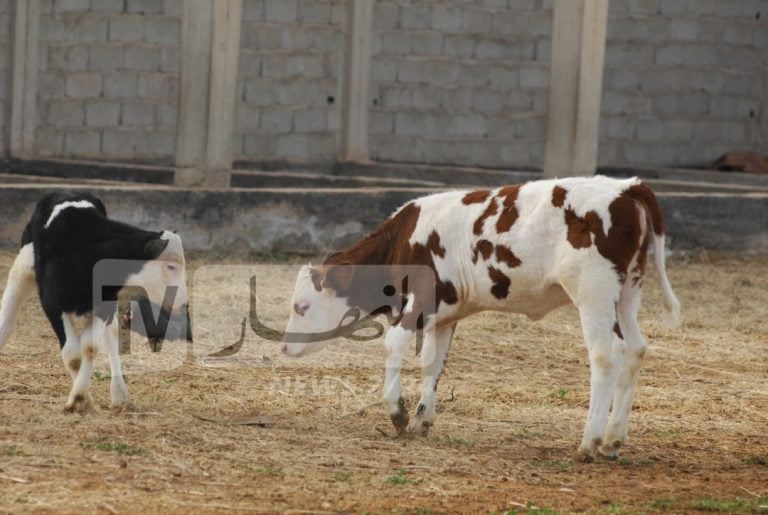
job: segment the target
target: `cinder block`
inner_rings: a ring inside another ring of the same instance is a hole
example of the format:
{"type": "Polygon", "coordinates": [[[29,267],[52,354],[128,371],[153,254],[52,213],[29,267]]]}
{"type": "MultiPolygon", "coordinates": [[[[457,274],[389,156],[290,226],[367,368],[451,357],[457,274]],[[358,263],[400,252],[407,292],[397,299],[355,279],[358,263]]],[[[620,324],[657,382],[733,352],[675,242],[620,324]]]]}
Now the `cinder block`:
{"type": "Polygon", "coordinates": [[[298,10],[298,17],[299,21],[319,23],[326,24],[330,22],[331,16],[331,3],[326,0],[300,0],[298,10]]]}
{"type": "Polygon", "coordinates": [[[486,11],[478,10],[468,10],[463,13],[462,20],[462,27],[463,31],[473,34],[487,34],[492,30],[493,24],[493,18],[492,14],[486,11]]]}
{"type": "Polygon", "coordinates": [[[708,142],[719,140],[721,136],[722,123],[718,120],[698,120],[694,122],[694,139],[699,141],[708,142]]]}
{"type": "Polygon", "coordinates": [[[474,55],[474,46],[475,38],[472,36],[461,34],[445,34],[443,37],[443,54],[447,56],[456,57],[469,58],[474,55]]]}
{"type": "MultiPolygon", "coordinates": [[[[629,0],[629,10],[631,13],[652,15],[657,14],[658,10],[658,0],[629,0]]],[[[612,8],[616,5],[616,1],[609,6],[612,8]]],[[[698,3],[702,0],[697,0],[691,3],[698,3]]]]}
{"type": "Polygon", "coordinates": [[[66,79],[66,95],[71,98],[98,98],[101,94],[101,76],[96,73],[83,73],[70,75],[66,79]]]}
{"type": "Polygon", "coordinates": [[[265,7],[265,20],[268,22],[291,22],[297,20],[298,10],[298,0],[266,0],[265,7]]]}
{"type": "Polygon", "coordinates": [[[422,87],[418,87],[413,90],[411,94],[411,103],[412,107],[418,109],[431,110],[438,109],[441,104],[441,88],[424,86],[422,87]]]}
{"type": "Polygon", "coordinates": [[[440,55],[442,51],[442,34],[435,31],[419,31],[413,33],[411,37],[412,50],[412,54],[417,55],[440,55]]]}
{"type": "Polygon", "coordinates": [[[236,114],[235,127],[240,130],[245,129],[258,129],[260,121],[260,109],[244,103],[238,103],[236,110],[236,114]]]}
{"type": "Polygon", "coordinates": [[[376,134],[391,134],[394,130],[394,115],[391,113],[379,111],[371,111],[369,114],[369,132],[376,134]]]}
{"type": "Polygon", "coordinates": [[[473,102],[473,108],[481,113],[492,114],[497,114],[501,112],[506,105],[507,95],[499,92],[489,91],[478,92],[474,97],[473,102]]]}
{"type": "Polygon", "coordinates": [[[516,139],[531,141],[539,141],[544,140],[546,128],[546,118],[541,115],[526,115],[515,121],[515,135],[516,139]]]}
{"type": "MultiPolygon", "coordinates": [[[[671,37],[678,40],[693,41],[698,40],[699,30],[699,25],[697,20],[693,19],[674,19],[670,21],[669,30],[671,37]]],[[[748,42],[752,42],[750,37],[748,42]]]]}
{"type": "Polygon", "coordinates": [[[48,51],[48,68],[52,70],[64,70],[68,71],[77,70],[84,70],[88,68],[88,47],[80,45],[68,45],[64,46],[54,45],[50,45],[48,51]]]}
{"type": "MultiPolygon", "coordinates": [[[[38,74],[38,93],[41,99],[44,98],[54,100],[66,98],[65,77],[63,74],[38,74]]],[[[9,98],[7,94],[6,94],[5,98],[9,98]]]]}
{"type": "Polygon", "coordinates": [[[635,136],[636,124],[631,118],[620,116],[607,116],[602,118],[601,125],[601,130],[604,129],[605,133],[604,137],[601,138],[601,142],[605,140],[616,140],[633,139],[635,136]]]}
{"type": "Polygon", "coordinates": [[[337,27],[329,26],[323,26],[313,27],[310,32],[307,28],[303,29],[311,33],[312,39],[311,50],[318,53],[327,52],[336,55],[341,55],[343,49],[345,44],[344,32],[337,27]]]}
{"type": "Polygon", "coordinates": [[[120,16],[112,17],[109,22],[109,40],[123,42],[140,42],[144,40],[145,34],[145,20],[143,16],[139,15],[122,15],[120,16]]]}
{"type": "Polygon", "coordinates": [[[53,101],[48,104],[47,121],[48,125],[58,128],[71,127],[78,127],[83,125],[85,116],[83,103],[80,101],[73,101],[53,101]]]}
{"type": "Polygon", "coordinates": [[[171,16],[181,18],[183,11],[183,0],[164,0],[162,12],[167,16],[171,16]]]}
{"type": "Polygon", "coordinates": [[[118,70],[124,68],[124,46],[120,43],[116,44],[105,44],[93,45],[89,47],[89,58],[88,67],[92,70],[118,70]]]}
{"type": "Polygon", "coordinates": [[[282,134],[290,132],[292,127],[292,119],[293,115],[292,111],[287,109],[267,108],[262,110],[260,122],[260,131],[278,134],[282,134]]]}
{"type": "Polygon", "coordinates": [[[180,53],[180,49],[175,47],[166,47],[168,46],[162,48],[161,53],[161,70],[165,72],[171,72],[175,73],[180,71],[180,64],[181,58],[180,53]]]}
{"type": "MultiPolygon", "coordinates": [[[[77,16],[71,22],[67,22],[68,26],[71,23],[72,34],[69,36],[76,41],[85,43],[107,41],[108,23],[106,17],[94,16],[77,16]]],[[[64,17],[65,20],[70,17],[64,17]]]]}
{"type": "Polygon", "coordinates": [[[86,101],[86,125],[90,127],[114,127],[118,125],[120,120],[120,106],[119,102],[100,100],[86,101]]]}
{"type": "Polygon", "coordinates": [[[549,84],[549,67],[545,66],[526,66],[520,68],[520,87],[523,89],[547,89],[549,84]]]}
{"type": "Polygon", "coordinates": [[[103,95],[107,98],[132,98],[137,96],[138,92],[138,76],[130,73],[118,73],[114,74],[103,74],[103,95]]]}
{"type": "Polygon", "coordinates": [[[244,21],[253,22],[259,22],[264,21],[265,0],[244,0],[242,4],[242,17],[244,21]]]}
{"type": "Polygon", "coordinates": [[[305,160],[310,158],[310,138],[305,135],[288,134],[280,138],[277,142],[277,153],[276,157],[292,159],[303,159],[305,160]]]}
{"type": "Polygon", "coordinates": [[[674,119],[672,120],[666,120],[663,124],[663,136],[666,141],[688,141],[691,139],[694,132],[694,125],[690,120],[680,119],[674,119]]]}
{"type": "Polygon", "coordinates": [[[298,110],[294,112],[293,129],[296,133],[302,133],[319,132],[327,130],[327,109],[311,108],[309,109],[298,110]]]}
{"type": "Polygon", "coordinates": [[[145,16],[145,41],[152,43],[168,44],[177,45],[181,45],[181,37],[180,33],[181,27],[181,21],[177,18],[166,16],[145,16]]]}
{"type": "Polygon", "coordinates": [[[64,150],[66,155],[75,156],[92,157],[100,154],[100,132],[97,130],[78,130],[76,131],[67,131],[65,135],[64,150]]]}
{"type": "Polygon", "coordinates": [[[125,6],[124,0],[92,0],[90,6],[91,12],[102,13],[120,13],[124,12],[125,6]]]}
{"type": "Polygon", "coordinates": [[[640,121],[636,123],[636,128],[635,137],[637,141],[649,143],[659,142],[665,140],[665,134],[664,136],[665,122],[658,120],[653,120],[651,121],[640,121]]]}
{"type": "Polygon", "coordinates": [[[372,53],[375,55],[405,55],[411,53],[412,47],[411,34],[407,32],[396,30],[382,30],[375,33],[373,40],[373,49],[372,53]]]}
{"type": "Polygon", "coordinates": [[[139,45],[132,45],[125,48],[125,68],[131,70],[156,71],[160,69],[161,55],[161,49],[155,46],[139,45]]]}
{"type": "Polygon", "coordinates": [[[395,82],[397,77],[397,63],[395,60],[378,57],[372,60],[371,65],[371,80],[375,83],[384,83],[395,82]]]}
{"type": "Polygon", "coordinates": [[[606,47],[605,66],[619,66],[623,67],[630,66],[652,66],[654,62],[654,58],[656,54],[656,50],[654,46],[641,44],[637,42],[624,43],[608,44],[606,47]]]}
{"type": "Polygon", "coordinates": [[[507,67],[499,66],[495,66],[489,69],[489,80],[491,85],[500,89],[507,90],[517,89],[519,85],[519,70],[515,67],[511,66],[507,67]]]}
{"type": "Polygon", "coordinates": [[[501,59],[506,56],[507,48],[510,44],[508,41],[497,39],[490,39],[481,37],[476,41],[474,53],[475,57],[479,59],[501,59]]]}
{"type": "Polygon", "coordinates": [[[723,141],[738,145],[744,145],[748,140],[748,122],[746,123],[742,121],[731,121],[727,122],[722,122],[721,137],[723,141]]]}
{"type": "Polygon", "coordinates": [[[281,138],[268,134],[245,134],[243,137],[243,155],[250,157],[267,158],[276,156],[277,141],[281,138]]]}
{"type": "Polygon", "coordinates": [[[60,130],[56,130],[44,127],[37,127],[35,134],[35,152],[41,156],[61,156],[64,151],[64,132],[60,130]]]}
{"type": "Polygon", "coordinates": [[[177,107],[175,103],[164,103],[156,106],[156,121],[158,126],[163,127],[176,127],[178,111],[177,107]]]}
{"type": "Polygon", "coordinates": [[[518,113],[522,113],[531,111],[540,112],[544,111],[535,111],[533,108],[533,102],[534,96],[529,93],[518,91],[511,91],[508,95],[506,107],[513,112],[518,113]]]}
{"type": "Polygon", "coordinates": [[[102,156],[110,158],[133,158],[136,154],[136,132],[132,130],[110,129],[105,129],[102,133],[102,156]]]}
{"type": "Polygon", "coordinates": [[[450,32],[457,32],[461,30],[463,15],[462,10],[456,6],[445,3],[435,3],[432,8],[431,17],[431,27],[436,30],[450,32]]]}
{"type": "Polygon", "coordinates": [[[758,100],[744,97],[719,95],[721,96],[711,96],[711,106],[710,111],[712,115],[723,118],[732,118],[747,119],[755,117],[760,112],[758,100]]]}
{"type": "Polygon", "coordinates": [[[154,123],[154,105],[150,103],[138,101],[124,101],[121,106],[121,119],[120,124],[124,126],[139,127],[151,127],[154,123]]]}
{"type": "Polygon", "coordinates": [[[175,132],[167,130],[151,130],[153,131],[142,132],[137,135],[136,148],[136,154],[141,157],[154,159],[169,158],[173,157],[175,152],[175,132]]]}
{"type": "Polygon", "coordinates": [[[126,10],[131,13],[148,14],[161,14],[164,7],[162,0],[126,0],[126,10]]]}
{"type": "Polygon", "coordinates": [[[323,59],[321,56],[309,55],[266,54],[263,58],[262,65],[262,73],[264,77],[276,77],[281,78],[300,77],[315,78],[322,77],[324,73],[323,59]]]}
{"type": "Polygon", "coordinates": [[[55,0],[54,5],[54,9],[58,12],[63,13],[86,12],[90,9],[90,0],[55,0]]]}
{"type": "Polygon", "coordinates": [[[405,4],[401,5],[399,10],[400,14],[400,27],[404,29],[409,29],[424,30],[430,28],[430,22],[431,22],[429,5],[422,3],[416,3],[412,4],[405,4]]]}
{"type": "Polygon", "coordinates": [[[309,30],[304,26],[287,26],[280,29],[280,48],[288,50],[294,50],[303,49],[307,50],[312,48],[313,42],[313,32],[309,30]]]}
{"type": "Polygon", "coordinates": [[[400,8],[397,4],[392,2],[379,1],[374,3],[373,27],[377,29],[394,29],[400,27],[400,8]]]}
{"type": "Polygon", "coordinates": [[[705,115],[709,110],[709,95],[702,93],[688,92],[690,93],[679,94],[675,93],[658,95],[653,96],[653,110],[654,114],[662,116],[679,115],[705,115]]]}
{"type": "Polygon", "coordinates": [[[683,15],[687,12],[688,2],[687,0],[658,0],[658,11],[664,16],[672,17],[677,16],[683,15]]]}
{"type": "Polygon", "coordinates": [[[418,60],[408,60],[399,62],[398,71],[398,82],[422,82],[434,84],[446,85],[453,84],[457,82],[462,73],[462,67],[457,63],[446,61],[418,60]]]}
{"type": "Polygon", "coordinates": [[[175,100],[178,96],[178,77],[173,75],[163,74],[144,74],[139,77],[138,91],[139,97],[147,99],[166,100],[175,100]]]}
{"type": "Polygon", "coordinates": [[[335,159],[337,151],[336,134],[325,132],[323,133],[312,134],[309,138],[309,143],[310,147],[309,152],[309,159],[314,160],[322,160],[327,161],[335,159]]]}

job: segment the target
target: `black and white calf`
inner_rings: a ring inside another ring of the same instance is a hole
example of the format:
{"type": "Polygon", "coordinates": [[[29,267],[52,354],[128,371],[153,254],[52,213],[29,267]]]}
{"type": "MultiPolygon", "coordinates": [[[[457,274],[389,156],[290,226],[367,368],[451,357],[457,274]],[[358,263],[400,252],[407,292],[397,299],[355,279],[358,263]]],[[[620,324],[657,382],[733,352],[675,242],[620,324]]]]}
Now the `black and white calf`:
{"type": "Polygon", "coordinates": [[[90,379],[97,345],[101,345],[108,355],[111,371],[111,403],[113,408],[121,408],[128,403],[128,392],[123,377],[118,350],[118,325],[121,319],[115,316],[115,302],[124,285],[142,287],[148,301],[159,306],[167,313],[185,311],[188,303],[184,255],[181,238],[170,231],[157,232],[147,231],[107,218],[103,203],[91,194],[68,191],[49,194],[40,200],[22,236],[22,247],[11,268],[0,306],[0,350],[4,346],[14,329],[16,319],[23,301],[32,294],[36,284],[42,307],[60,342],[62,359],[74,380],[64,411],[86,412],[94,406],[90,393],[90,379]],[[107,287],[97,294],[102,298],[94,299],[94,267],[104,259],[121,260],[107,287]],[[75,321],[78,316],[86,317],[87,327],[78,338],[75,329],[75,321]],[[176,290],[172,302],[165,292],[170,287],[176,290]]]}

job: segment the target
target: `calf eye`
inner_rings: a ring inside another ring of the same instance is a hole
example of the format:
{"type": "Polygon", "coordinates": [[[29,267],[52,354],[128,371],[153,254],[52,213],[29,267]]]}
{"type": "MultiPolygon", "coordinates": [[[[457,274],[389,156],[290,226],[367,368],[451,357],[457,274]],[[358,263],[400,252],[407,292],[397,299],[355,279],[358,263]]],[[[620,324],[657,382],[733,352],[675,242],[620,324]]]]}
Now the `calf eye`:
{"type": "Polygon", "coordinates": [[[309,307],[308,303],[304,302],[298,303],[294,303],[293,308],[296,313],[301,316],[305,316],[304,315],[309,308],[309,307]]]}
{"type": "Polygon", "coordinates": [[[169,264],[171,263],[165,265],[168,271],[174,272],[177,270],[177,266],[174,264],[169,264]]]}

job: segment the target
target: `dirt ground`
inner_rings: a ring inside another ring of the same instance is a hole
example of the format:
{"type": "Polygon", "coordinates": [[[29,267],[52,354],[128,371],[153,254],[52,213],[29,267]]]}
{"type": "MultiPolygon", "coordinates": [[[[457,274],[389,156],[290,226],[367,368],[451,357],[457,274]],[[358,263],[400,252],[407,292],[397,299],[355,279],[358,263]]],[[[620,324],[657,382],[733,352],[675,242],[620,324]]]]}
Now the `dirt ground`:
{"type": "MultiPolygon", "coordinates": [[[[484,313],[460,323],[438,394],[438,418],[428,437],[392,438],[389,420],[380,402],[382,371],[383,350],[376,344],[359,344],[362,365],[337,365],[327,369],[301,360],[284,367],[274,344],[261,354],[259,366],[216,366],[196,360],[127,377],[134,409],[118,414],[109,410],[109,380],[103,369],[94,376],[93,390],[98,412],[83,416],[61,412],[71,382],[59,359],[57,342],[35,299],[26,303],[15,335],[0,355],[0,511],[110,512],[114,513],[193,512],[380,513],[502,513],[506,511],[535,513],[758,512],[768,507],[768,258],[701,257],[669,261],[670,279],[684,307],[681,328],[665,330],[660,321],[660,296],[653,271],[647,281],[641,323],[649,345],[630,426],[630,436],[619,461],[573,462],[588,404],[588,366],[574,308],[563,309],[536,323],[515,315],[484,313]]],[[[418,400],[419,371],[412,358],[403,374],[410,409],[418,400]]],[[[13,255],[0,253],[0,284],[4,284],[13,255]]],[[[211,332],[203,326],[196,336],[196,345],[211,332]]]]}

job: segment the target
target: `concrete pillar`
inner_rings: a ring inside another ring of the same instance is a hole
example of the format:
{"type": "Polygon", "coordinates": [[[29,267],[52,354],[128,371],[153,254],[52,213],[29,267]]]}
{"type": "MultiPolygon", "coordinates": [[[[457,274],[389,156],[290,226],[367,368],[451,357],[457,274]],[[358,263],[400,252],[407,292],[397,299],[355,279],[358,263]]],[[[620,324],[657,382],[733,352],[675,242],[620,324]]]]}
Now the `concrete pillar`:
{"type": "Polygon", "coordinates": [[[592,175],[596,172],[599,137],[599,128],[608,8],[608,0],[554,0],[554,13],[550,75],[548,119],[544,172],[544,177],[587,176],[592,175]]]}
{"type": "Polygon", "coordinates": [[[178,123],[177,127],[176,164],[175,184],[184,187],[228,187],[233,156],[232,152],[241,24],[242,0],[186,0],[183,4],[182,37],[182,56],[178,123]]]}
{"type": "Polygon", "coordinates": [[[347,0],[347,17],[345,59],[345,66],[342,93],[341,118],[341,132],[339,154],[339,160],[346,161],[365,162],[369,161],[368,139],[368,102],[371,50],[373,26],[373,0],[347,0]]]}
{"type": "Polygon", "coordinates": [[[40,5],[39,0],[16,0],[14,9],[12,70],[9,150],[11,157],[28,157],[33,154],[35,138],[38,46],[38,39],[40,12],[40,5]]]}

